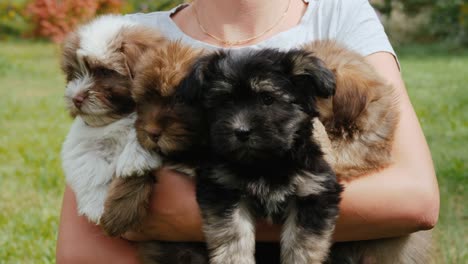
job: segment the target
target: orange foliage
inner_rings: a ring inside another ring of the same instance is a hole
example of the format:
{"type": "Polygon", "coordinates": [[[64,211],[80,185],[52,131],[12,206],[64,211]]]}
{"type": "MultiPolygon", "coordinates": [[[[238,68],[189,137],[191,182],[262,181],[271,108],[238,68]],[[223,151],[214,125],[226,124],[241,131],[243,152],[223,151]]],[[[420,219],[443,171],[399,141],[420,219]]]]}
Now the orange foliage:
{"type": "Polygon", "coordinates": [[[26,13],[33,24],[33,29],[32,34],[36,37],[41,37],[50,39],[55,42],[61,42],[68,32],[72,31],[76,26],[92,18],[96,15],[108,13],[118,13],[121,9],[123,5],[123,0],[64,0],[60,1],[56,0],[33,0],[28,5],[26,9],[26,13]]]}

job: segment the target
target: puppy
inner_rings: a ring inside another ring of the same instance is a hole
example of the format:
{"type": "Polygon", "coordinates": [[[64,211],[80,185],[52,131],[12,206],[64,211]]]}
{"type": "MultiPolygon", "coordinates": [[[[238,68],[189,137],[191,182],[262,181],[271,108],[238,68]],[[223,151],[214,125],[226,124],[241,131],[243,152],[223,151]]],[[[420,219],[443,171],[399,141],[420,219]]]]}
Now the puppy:
{"type": "Polygon", "coordinates": [[[184,46],[178,41],[169,43],[163,48],[152,50],[145,54],[138,66],[138,73],[135,79],[132,95],[136,102],[137,120],[135,126],[139,143],[146,149],[160,153],[168,163],[185,162],[196,162],[192,159],[204,144],[202,137],[202,116],[201,109],[183,103],[175,92],[183,79],[188,74],[197,58],[201,56],[204,51],[184,46]]]}
{"type": "MultiPolygon", "coordinates": [[[[397,97],[393,87],[385,82],[365,60],[362,56],[346,48],[333,41],[317,41],[304,46],[304,49],[313,52],[315,56],[323,60],[326,66],[333,71],[336,77],[336,94],[329,98],[317,98],[317,108],[325,130],[320,130],[321,122],[314,123],[315,134],[326,153],[326,159],[335,171],[339,180],[348,181],[386,167],[392,163],[392,146],[399,115],[397,103],[397,97]],[[320,136],[321,131],[325,132],[320,136]]],[[[431,232],[418,232],[407,236],[398,238],[344,243],[337,243],[333,248],[330,263],[377,263],[381,264],[416,263],[429,263],[431,243],[431,232]]]]}
{"type": "MultiPolygon", "coordinates": [[[[193,170],[203,153],[201,111],[197,108],[184,104],[175,96],[175,92],[181,81],[188,73],[194,61],[203,54],[201,50],[193,49],[183,45],[179,42],[168,42],[167,44],[147,51],[136,66],[135,77],[132,88],[132,96],[136,103],[137,119],[135,125],[136,134],[139,144],[147,151],[159,155],[162,159],[164,165],[193,176],[193,170]]],[[[136,223],[140,223],[148,209],[148,204],[154,179],[153,171],[149,170],[145,176],[118,178],[111,185],[105,204],[105,212],[102,218],[102,225],[108,227],[107,232],[111,235],[119,235],[125,232],[136,223]]],[[[142,263],[173,264],[199,264],[208,263],[207,259],[206,246],[201,243],[171,243],[154,241],[149,243],[139,243],[138,247],[142,263]]]]}
{"type": "Polygon", "coordinates": [[[200,102],[205,112],[210,151],[208,159],[197,173],[197,200],[202,211],[204,231],[210,256],[210,264],[245,264],[254,263],[255,237],[255,218],[265,218],[274,223],[282,223],[281,252],[282,263],[309,264],[323,262],[327,256],[338,210],[342,187],[337,182],[333,171],[323,158],[323,154],[318,144],[312,140],[312,119],[318,116],[314,97],[329,97],[335,92],[335,81],[333,73],[326,69],[321,61],[307,52],[298,50],[283,52],[272,49],[258,51],[238,52],[220,52],[204,57],[197,62],[181,90],[182,98],[189,104],[200,102]]]}
{"type": "Polygon", "coordinates": [[[158,158],[144,151],[132,142],[136,142],[136,134],[133,127],[136,117],[134,113],[135,103],[131,95],[131,82],[135,73],[134,66],[140,59],[142,53],[153,46],[161,45],[165,40],[156,32],[138,25],[120,16],[103,16],[79,28],[74,32],[70,34],[64,43],[62,58],[62,69],[66,76],[67,84],[65,94],[66,105],[71,114],[75,119],[63,145],[61,156],[67,182],[76,194],[78,213],[87,217],[91,222],[99,224],[104,210],[104,203],[110,183],[114,175],[123,177],[129,171],[123,171],[118,167],[121,154],[124,160],[131,159],[135,168],[146,169],[157,167],[160,162],[158,158]],[[126,145],[134,146],[133,150],[126,145]]]}
{"type": "Polygon", "coordinates": [[[335,95],[329,98],[318,98],[317,105],[321,121],[325,127],[331,142],[332,149],[329,161],[340,180],[350,180],[370,172],[374,172],[391,164],[392,160],[391,154],[394,135],[398,121],[399,114],[396,94],[393,87],[384,81],[365,60],[362,56],[349,50],[333,41],[317,41],[302,47],[306,50],[313,52],[315,56],[323,60],[326,66],[336,74],[337,87],[335,95]]]}

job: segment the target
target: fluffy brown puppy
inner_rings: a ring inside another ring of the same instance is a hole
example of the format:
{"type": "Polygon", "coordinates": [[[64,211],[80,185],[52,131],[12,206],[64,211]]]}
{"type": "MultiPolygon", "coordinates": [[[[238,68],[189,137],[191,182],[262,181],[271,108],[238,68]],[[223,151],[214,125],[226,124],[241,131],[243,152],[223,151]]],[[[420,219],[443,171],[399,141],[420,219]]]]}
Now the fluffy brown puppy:
{"type": "Polygon", "coordinates": [[[133,97],[137,105],[137,120],[135,125],[139,142],[145,149],[157,152],[170,158],[166,161],[175,162],[193,150],[201,143],[198,138],[201,125],[201,117],[196,108],[181,103],[177,98],[173,96],[179,84],[191,68],[196,59],[202,55],[202,50],[191,48],[183,45],[179,42],[171,42],[163,48],[150,51],[144,57],[138,67],[138,73],[135,80],[132,92],[133,97]]]}
{"type": "Polygon", "coordinates": [[[325,127],[331,142],[332,150],[329,162],[333,165],[335,171],[340,180],[348,180],[380,169],[389,165],[392,161],[391,154],[394,135],[399,115],[397,107],[397,100],[393,87],[387,84],[360,55],[345,48],[333,41],[317,41],[303,47],[307,50],[313,51],[315,55],[324,61],[328,68],[336,74],[337,88],[336,93],[333,97],[328,99],[318,98],[318,106],[320,114],[320,120],[325,127]]]}
{"type": "MultiPolygon", "coordinates": [[[[135,123],[135,127],[139,144],[146,150],[158,154],[162,157],[164,165],[189,174],[193,176],[193,167],[199,157],[198,153],[201,149],[200,131],[201,123],[201,114],[197,113],[196,109],[181,103],[173,95],[180,82],[188,72],[196,58],[201,55],[202,51],[187,47],[178,42],[169,42],[168,44],[148,51],[143,55],[136,68],[135,78],[133,84],[132,95],[136,103],[137,119],[135,123]]],[[[114,227],[110,233],[114,235],[119,235],[138,225],[128,223],[140,223],[148,209],[148,203],[154,181],[153,171],[147,171],[146,175],[116,179],[111,186],[105,205],[105,214],[103,218],[107,225],[114,227]]],[[[142,263],[171,263],[175,264],[180,263],[188,264],[207,263],[205,245],[201,243],[172,243],[153,242],[149,243],[141,243],[139,247],[142,263]]]]}
{"type": "MultiPolygon", "coordinates": [[[[311,51],[318,57],[336,74],[336,94],[331,99],[317,98],[317,104],[320,115],[320,120],[325,128],[320,129],[320,122],[314,122],[315,135],[320,141],[324,150],[328,154],[327,161],[331,164],[340,180],[345,181],[359,177],[386,167],[392,163],[391,151],[395,132],[399,116],[396,94],[393,87],[385,82],[365,60],[363,56],[349,50],[333,41],[317,41],[303,47],[311,51]]],[[[431,237],[431,231],[425,231],[398,238],[341,243],[337,243],[332,249],[330,263],[367,263],[390,264],[417,264],[430,263],[431,237]]]]}
{"type": "MultiPolygon", "coordinates": [[[[192,138],[196,130],[193,126],[197,125],[199,115],[189,112],[192,110],[182,105],[178,105],[176,101],[172,96],[177,86],[196,58],[200,55],[201,51],[186,47],[177,42],[170,42],[147,51],[141,58],[136,67],[136,73],[132,88],[132,96],[136,103],[137,119],[135,123],[136,134],[139,144],[147,151],[177,158],[175,154],[184,154],[193,146],[192,138]]],[[[105,213],[103,217],[103,225],[107,227],[109,234],[115,236],[119,235],[138,225],[147,210],[153,183],[153,170],[148,170],[141,176],[129,177],[118,179],[112,184],[105,205],[105,213]]]]}

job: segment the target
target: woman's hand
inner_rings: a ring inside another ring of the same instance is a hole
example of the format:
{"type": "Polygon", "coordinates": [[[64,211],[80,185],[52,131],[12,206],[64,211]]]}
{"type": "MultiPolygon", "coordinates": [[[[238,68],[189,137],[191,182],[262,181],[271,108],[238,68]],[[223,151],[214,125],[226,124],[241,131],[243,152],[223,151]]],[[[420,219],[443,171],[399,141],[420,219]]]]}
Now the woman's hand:
{"type": "Polygon", "coordinates": [[[201,228],[201,215],[196,201],[195,192],[195,182],[186,175],[171,170],[167,168],[163,168],[155,172],[155,177],[157,177],[157,182],[154,186],[149,215],[144,221],[139,230],[135,230],[127,233],[123,237],[129,240],[150,240],[155,239],[173,241],[203,241],[203,234],[201,228]]]}
{"type": "MultiPolygon", "coordinates": [[[[181,241],[203,241],[202,222],[200,210],[196,201],[195,190],[195,182],[186,175],[178,173],[166,168],[157,171],[155,176],[158,180],[154,187],[150,211],[149,215],[139,229],[127,233],[123,237],[129,240],[136,241],[154,240],[181,241]]],[[[280,227],[271,225],[264,221],[259,221],[257,227],[257,239],[263,241],[279,241],[280,227]]]]}

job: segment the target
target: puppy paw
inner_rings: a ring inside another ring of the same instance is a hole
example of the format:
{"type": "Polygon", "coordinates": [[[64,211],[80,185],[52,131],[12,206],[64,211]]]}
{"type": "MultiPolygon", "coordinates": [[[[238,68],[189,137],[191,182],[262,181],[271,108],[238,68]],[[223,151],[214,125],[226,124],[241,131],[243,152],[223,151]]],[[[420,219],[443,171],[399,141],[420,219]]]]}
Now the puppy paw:
{"type": "Polygon", "coordinates": [[[187,166],[183,164],[173,164],[167,163],[169,164],[165,164],[164,166],[172,170],[186,175],[190,178],[195,178],[196,176],[196,169],[195,167],[187,166]]]}
{"type": "Polygon", "coordinates": [[[104,231],[110,236],[119,236],[126,232],[139,226],[143,219],[147,216],[152,189],[154,182],[154,177],[149,173],[148,175],[124,178],[115,178],[111,184],[108,195],[104,204],[104,212],[100,220],[100,224],[104,231]]]}
{"type": "Polygon", "coordinates": [[[156,154],[150,152],[142,148],[136,139],[136,136],[129,135],[129,139],[121,154],[120,154],[116,164],[116,177],[126,177],[140,175],[144,175],[146,171],[155,169],[161,165],[161,158],[156,154]]]}
{"type": "Polygon", "coordinates": [[[325,128],[321,121],[317,118],[314,118],[312,122],[313,126],[313,138],[315,142],[319,144],[323,153],[324,153],[324,157],[327,162],[331,164],[334,164],[333,151],[332,144],[330,138],[329,138],[325,128]]]}
{"type": "Polygon", "coordinates": [[[103,206],[95,205],[89,205],[85,207],[79,207],[78,210],[78,214],[86,217],[90,222],[94,223],[99,224],[100,218],[102,217],[103,213],[103,206]]]}
{"type": "Polygon", "coordinates": [[[84,192],[84,188],[75,193],[78,214],[86,217],[91,223],[99,224],[99,222],[104,210],[104,204],[107,194],[107,186],[98,186],[93,188],[90,187],[88,192],[84,192]]]}

